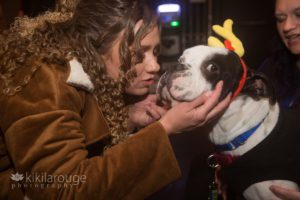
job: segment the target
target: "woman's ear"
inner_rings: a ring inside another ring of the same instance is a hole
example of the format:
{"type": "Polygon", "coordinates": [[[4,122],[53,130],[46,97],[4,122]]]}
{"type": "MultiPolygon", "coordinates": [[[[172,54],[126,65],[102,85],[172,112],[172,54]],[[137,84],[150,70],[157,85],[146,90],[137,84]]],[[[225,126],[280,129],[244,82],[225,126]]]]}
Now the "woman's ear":
{"type": "Polygon", "coordinates": [[[263,74],[259,72],[257,72],[248,68],[247,77],[245,84],[243,88],[242,93],[246,94],[252,97],[253,99],[258,100],[262,98],[269,98],[269,100],[271,104],[275,104],[276,100],[275,93],[275,89],[273,85],[269,79],[263,74]]]}

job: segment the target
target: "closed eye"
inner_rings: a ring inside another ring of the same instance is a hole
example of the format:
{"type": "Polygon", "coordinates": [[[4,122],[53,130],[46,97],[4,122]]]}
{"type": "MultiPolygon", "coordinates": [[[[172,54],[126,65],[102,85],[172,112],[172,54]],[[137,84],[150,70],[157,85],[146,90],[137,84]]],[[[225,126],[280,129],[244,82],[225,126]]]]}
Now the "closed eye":
{"type": "Polygon", "coordinates": [[[283,20],[286,20],[287,16],[284,14],[279,14],[279,13],[275,15],[275,18],[277,23],[281,23],[285,21],[283,20]]]}

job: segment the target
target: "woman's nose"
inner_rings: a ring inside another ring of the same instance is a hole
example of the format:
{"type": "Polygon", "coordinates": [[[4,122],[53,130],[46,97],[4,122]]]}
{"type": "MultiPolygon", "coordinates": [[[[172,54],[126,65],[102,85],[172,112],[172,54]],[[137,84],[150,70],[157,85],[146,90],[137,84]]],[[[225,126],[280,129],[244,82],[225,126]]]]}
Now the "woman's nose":
{"type": "Polygon", "coordinates": [[[153,73],[157,73],[160,69],[160,65],[158,64],[157,59],[152,59],[148,64],[146,68],[147,72],[153,73]]]}
{"type": "Polygon", "coordinates": [[[294,27],[295,29],[297,25],[297,21],[291,17],[288,17],[285,22],[283,26],[283,31],[287,32],[294,29],[294,27]]]}

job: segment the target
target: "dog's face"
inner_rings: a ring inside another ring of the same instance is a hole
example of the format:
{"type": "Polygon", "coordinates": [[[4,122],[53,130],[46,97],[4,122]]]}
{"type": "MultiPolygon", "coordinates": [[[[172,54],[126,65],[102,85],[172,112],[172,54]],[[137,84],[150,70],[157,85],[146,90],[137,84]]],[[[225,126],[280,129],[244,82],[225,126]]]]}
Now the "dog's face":
{"type": "Polygon", "coordinates": [[[160,99],[173,105],[177,102],[187,101],[191,101],[201,94],[205,91],[213,89],[218,82],[223,79],[224,83],[221,97],[223,98],[231,91],[236,89],[243,74],[243,70],[240,59],[236,54],[224,48],[209,47],[204,45],[200,45],[185,50],[179,60],[179,65],[165,72],[160,79],[157,89],[157,93],[160,99]]]}
{"type": "MultiPolygon", "coordinates": [[[[157,86],[157,90],[156,92],[159,100],[160,100],[165,104],[174,105],[178,102],[191,101],[204,92],[213,89],[220,80],[224,81],[222,92],[220,100],[226,97],[229,92],[233,92],[236,90],[243,75],[243,67],[239,56],[230,50],[223,48],[210,47],[208,46],[200,45],[185,50],[179,60],[179,64],[165,72],[161,77],[157,86]]],[[[256,100],[263,98],[270,98],[270,103],[275,104],[275,92],[272,84],[264,75],[248,68],[246,81],[241,93],[245,94],[256,100]]]]}

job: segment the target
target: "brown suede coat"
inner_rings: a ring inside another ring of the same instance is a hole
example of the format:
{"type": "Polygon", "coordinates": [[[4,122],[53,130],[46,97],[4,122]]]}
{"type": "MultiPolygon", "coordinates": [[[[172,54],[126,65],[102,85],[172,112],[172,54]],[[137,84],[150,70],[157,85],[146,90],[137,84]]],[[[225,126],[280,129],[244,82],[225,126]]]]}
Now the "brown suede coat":
{"type": "MultiPolygon", "coordinates": [[[[95,199],[116,200],[121,199],[136,200],[143,199],[167,184],[179,178],[180,172],[166,133],[160,123],[156,122],[141,130],[119,144],[103,152],[100,144],[109,134],[109,129],[94,97],[85,90],[69,85],[66,81],[70,73],[70,67],[66,67],[50,65],[42,65],[34,75],[31,81],[19,92],[12,96],[6,96],[0,93],[0,126],[1,130],[0,145],[0,199],[23,199],[24,194],[31,199],[95,199]],[[43,174],[60,176],[64,175],[85,177],[85,179],[77,185],[72,185],[66,181],[62,186],[60,181],[67,179],[60,179],[56,182],[46,182],[41,179],[43,174]],[[18,182],[10,178],[17,172],[23,175],[24,179],[18,182]],[[33,180],[35,178],[29,176],[31,182],[25,178],[26,173],[31,174],[40,174],[39,179],[33,180]],[[41,182],[52,184],[42,187],[41,182]]],[[[20,78],[24,76],[31,69],[24,69],[20,78]]],[[[2,80],[0,86],[1,92],[4,88],[2,80]]]]}

